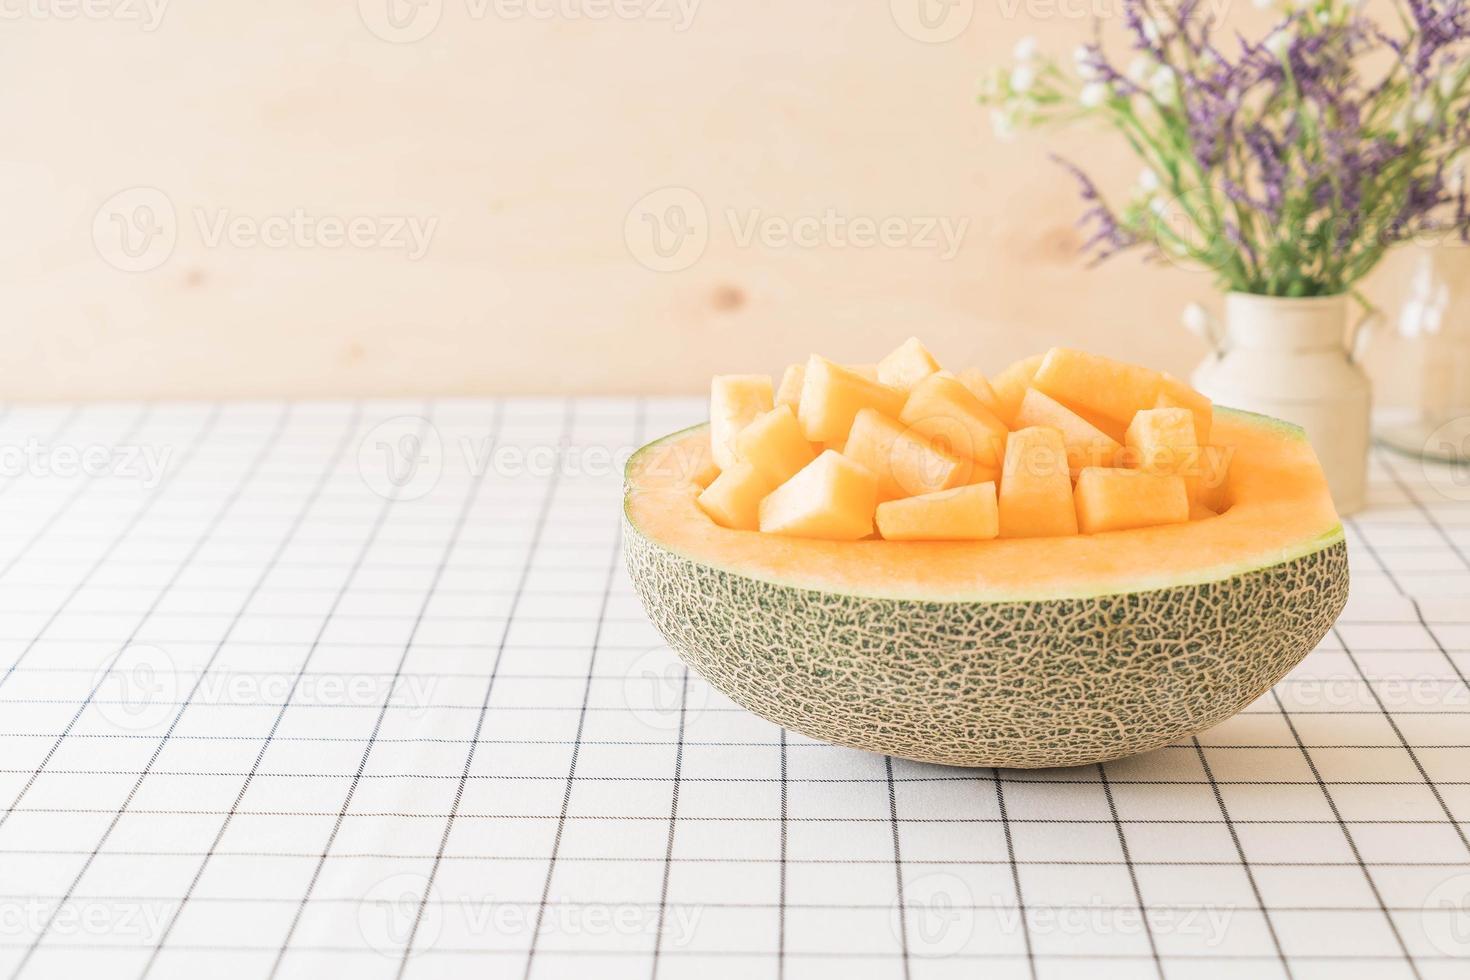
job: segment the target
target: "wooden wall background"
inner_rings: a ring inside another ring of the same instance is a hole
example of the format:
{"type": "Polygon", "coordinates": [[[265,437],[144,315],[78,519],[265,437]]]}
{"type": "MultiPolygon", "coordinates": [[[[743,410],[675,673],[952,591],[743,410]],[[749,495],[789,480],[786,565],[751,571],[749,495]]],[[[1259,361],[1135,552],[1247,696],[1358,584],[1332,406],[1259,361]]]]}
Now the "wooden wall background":
{"type": "MultiPolygon", "coordinates": [[[[1078,344],[1184,372],[1202,356],[1202,345],[1177,327],[1181,306],[1212,294],[1207,275],[1125,259],[1091,272],[1081,268],[1073,186],[1046,158],[1049,148],[1085,161],[1117,188],[1131,183],[1136,168],[1112,141],[1089,132],[997,142],[974,98],[983,65],[1009,60],[1014,40],[1027,33],[1065,54],[1086,35],[1094,11],[1117,36],[1118,0],[260,0],[247,4],[148,0],[15,0],[0,27],[0,214],[0,313],[11,343],[0,365],[0,398],[524,392],[667,392],[700,390],[714,371],[774,369],[813,350],[865,361],[914,332],[950,361],[992,369],[1054,343],[1078,344]],[[895,219],[889,244],[782,242],[779,232],[828,213],[859,222],[895,219]],[[692,235],[664,258],[653,250],[646,218],[676,219],[682,206],[692,235]],[[399,219],[434,224],[422,256],[390,245],[399,219]],[[953,255],[920,239],[930,219],[965,231],[953,255]],[[328,224],[260,242],[294,215],[328,224]],[[744,237],[754,218],[768,233],[744,237]]],[[[1215,0],[1228,21],[1263,16],[1244,1],[1215,0]]],[[[1386,272],[1376,289],[1391,300],[1401,277],[1386,272]]]]}

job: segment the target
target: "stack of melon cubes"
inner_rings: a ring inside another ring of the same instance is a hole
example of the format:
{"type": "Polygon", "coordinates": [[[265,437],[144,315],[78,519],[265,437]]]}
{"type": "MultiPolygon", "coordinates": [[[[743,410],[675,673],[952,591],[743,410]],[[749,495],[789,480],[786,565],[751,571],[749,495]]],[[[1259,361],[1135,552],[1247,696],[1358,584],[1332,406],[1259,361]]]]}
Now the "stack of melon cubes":
{"type": "Polygon", "coordinates": [[[1213,408],[1208,399],[1166,374],[1065,347],[1016,363],[990,380],[974,368],[956,375],[943,370],[921,342],[911,338],[874,366],[844,366],[818,356],[788,368],[777,388],[768,375],[718,375],[711,384],[710,449],[718,473],[698,495],[698,504],[716,524],[733,529],[829,540],[977,540],[999,537],[1044,537],[1116,531],[1213,517],[1224,508],[1228,453],[1209,444],[1213,408]]]}

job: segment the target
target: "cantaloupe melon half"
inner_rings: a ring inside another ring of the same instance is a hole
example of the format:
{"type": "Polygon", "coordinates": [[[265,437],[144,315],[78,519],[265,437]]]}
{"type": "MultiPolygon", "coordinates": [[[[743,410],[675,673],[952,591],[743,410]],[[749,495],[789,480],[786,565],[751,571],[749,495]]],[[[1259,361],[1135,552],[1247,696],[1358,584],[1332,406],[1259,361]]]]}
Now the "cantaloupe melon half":
{"type": "Polygon", "coordinates": [[[1298,428],[1258,416],[1218,408],[1212,442],[1234,450],[1228,511],[1207,520],[1095,535],[954,542],[804,540],[721,528],[700,510],[682,462],[708,433],[703,425],[647,446],[629,462],[625,491],[625,552],[630,575],[652,621],[685,660],[724,693],[757,714],[814,738],[918,760],[968,766],[1041,767],[1092,763],[1152,749],[1219,723],[1261,695],[1313,648],[1347,601],[1348,569],[1342,530],[1314,454],[1298,428]]]}

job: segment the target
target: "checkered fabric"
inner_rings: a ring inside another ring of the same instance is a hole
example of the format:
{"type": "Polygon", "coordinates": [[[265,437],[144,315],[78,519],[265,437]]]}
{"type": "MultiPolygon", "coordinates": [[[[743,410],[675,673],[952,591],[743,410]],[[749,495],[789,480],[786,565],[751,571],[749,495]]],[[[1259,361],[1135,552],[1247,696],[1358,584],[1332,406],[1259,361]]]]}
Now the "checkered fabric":
{"type": "Polygon", "coordinates": [[[645,619],[619,559],[621,466],[632,448],[703,414],[689,400],[463,400],[9,407],[0,423],[0,977],[127,977],[1010,978],[1461,978],[1470,967],[1470,474],[1386,454],[1374,458],[1372,508],[1348,522],[1354,591],[1343,619],[1294,673],[1239,716],[1196,738],[1108,765],[1035,772],[943,769],[820,744],[745,713],[684,668],[645,619]]]}

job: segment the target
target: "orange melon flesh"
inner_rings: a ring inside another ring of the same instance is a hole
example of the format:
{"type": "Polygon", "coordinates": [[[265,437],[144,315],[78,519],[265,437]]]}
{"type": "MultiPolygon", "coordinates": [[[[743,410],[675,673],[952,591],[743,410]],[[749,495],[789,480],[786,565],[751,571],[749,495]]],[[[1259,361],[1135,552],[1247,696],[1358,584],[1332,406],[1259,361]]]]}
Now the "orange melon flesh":
{"type": "Polygon", "coordinates": [[[878,480],[878,500],[883,501],[946,489],[964,483],[970,469],[969,464],[932,448],[928,441],[916,435],[905,426],[871,409],[862,409],[856,417],[841,453],[875,474],[878,480]]]}
{"type": "Polygon", "coordinates": [[[1026,391],[1013,422],[1014,427],[1046,426],[1055,429],[1062,434],[1071,478],[1075,480],[1082,468],[1089,466],[1112,466],[1123,447],[1109,435],[1058,402],[1032,387],[1026,391]]]}
{"type": "Polygon", "coordinates": [[[1195,500],[1190,500],[1188,518],[1191,521],[1202,520],[1214,517],[1219,516],[1217,511],[1195,500]]]}
{"type": "Polygon", "coordinates": [[[1150,472],[1184,476],[1189,498],[1217,511],[1226,506],[1223,492],[1228,456],[1215,447],[1200,447],[1195,432],[1195,413],[1183,407],[1142,410],[1136,414],[1126,433],[1128,464],[1150,472]]]}
{"type": "Polygon", "coordinates": [[[774,401],[776,405],[788,405],[794,413],[798,411],[800,396],[805,374],[805,364],[792,364],[786,368],[777,387],[774,401]]]}
{"type": "Polygon", "coordinates": [[[1197,448],[1193,414],[1185,408],[1145,409],[1136,413],[1126,432],[1126,440],[1132,465],[1153,472],[1176,473],[1183,464],[1188,450],[1197,448]]]}
{"type": "Polygon", "coordinates": [[[1000,463],[1008,435],[1007,427],[955,378],[934,374],[922,381],[911,391],[898,416],[901,421],[929,440],[932,445],[953,455],[971,459],[983,466],[994,467],[1000,463]]]}
{"type": "Polygon", "coordinates": [[[776,488],[778,482],[749,462],[739,462],[722,472],[697,497],[698,506],[716,523],[725,528],[752,531],[759,529],[759,506],[763,498],[776,488]]]}
{"type": "Polygon", "coordinates": [[[1342,530],[1315,455],[1299,428],[1257,415],[1217,407],[1214,420],[1214,440],[1221,451],[1234,457],[1228,472],[1229,509],[1212,519],[1138,529],[1121,534],[942,542],[824,541],[741,533],[718,526],[695,503],[699,492],[681,465],[710,434],[704,425],[649,444],[628,462],[624,511],[633,531],[686,558],[745,576],[811,589],[874,597],[953,601],[1013,601],[1091,597],[1215,581],[1312,553],[1342,539],[1342,530]]]}
{"type": "Polygon", "coordinates": [[[905,390],[909,389],[925,378],[939,370],[939,364],[919,340],[911,337],[878,363],[876,369],[878,382],[905,390]]]}
{"type": "Polygon", "coordinates": [[[1078,530],[1085,534],[1127,530],[1188,521],[1190,508],[1183,477],[1132,469],[1089,467],[1080,472],[1075,491],[1075,504],[1078,530]]]}
{"type": "Polygon", "coordinates": [[[711,439],[714,462],[722,470],[730,469],[737,461],[734,441],[740,430],[759,415],[772,409],[774,404],[771,380],[767,375],[725,375],[712,378],[710,412],[711,439]]]}
{"type": "Polygon", "coordinates": [[[1192,499],[1214,511],[1221,512],[1232,506],[1229,471],[1234,454],[1233,448],[1210,445],[1201,447],[1193,463],[1193,469],[1197,471],[1197,476],[1192,474],[1186,478],[1186,484],[1192,499]]]}
{"type": "Polygon", "coordinates": [[[1040,354],[1022,360],[1011,365],[991,379],[991,386],[994,392],[1000,409],[995,414],[1003,421],[1011,426],[1026,391],[1032,384],[1033,379],[1046,355],[1040,354]]]}
{"type": "Polygon", "coordinates": [[[880,503],[876,511],[876,521],[879,533],[884,540],[899,541],[984,540],[996,537],[999,531],[999,523],[996,490],[993,481],[880,503]]]}
{"type": "Polygon", "coordinates": [[[1065,445],[1059,431],[1046,427],[1030,427],[1017,430],[1011,434],[1006,450],[999,491],[1000,533],[1002,537],[1045,537],[1077,534],[1078,530],[1065,445]]]}
{"type": "Polygon", "coordinates": [[[1197,444],[1202,446],[1209,445],[1213,413],[1213,407],[1210,399],[1196,391],[1183,382],[1166,373],[1162,377],[1162,384],[1153,408],[1179,407],[1189,409],[1193,415],[1197,444]]]}
{"type": "Polygon", "coordinates": [[[778,484],[785,481],[813,460],[816,454],[804,436],[800,426],[789,405],[783,404],[751,421],[736,437],[736,454],[740,460],[750,462],[778,484]]]}
{"type": "Polygon", "coordinates": [[[959,373],[958,380],[993,414],[1009,425],[1009,414],[1003,410],[997,393],[985,376],[978,368],[969,368],[959,373]]]}
{"type": "Polygon", "coordinates": [[[1031,385],[1082,415],[1096,415],[1126,428],[1136,411],[1155,406],[1162,383],[1162,376],[1156,371],[1093,354],[1065,348],[1051,348],[1037,370],[1031,385]]]}
{"type": "Polygon", "coordinates": [[[841,541],[865,537],[873,532],[878,482],[877,477],[865,468],[836,452],[829,450],[768,495],[759,505],[759,529],[766,533],[841,541]]]}
{"type": "Polygon", "coordinates": [[[812,442],[837,443],[844,441],[856,415],[862,408],[871,408],[890,416],[897,416],[905,401],[904,392],[867,379],[851,370],[814,355],[806,366],[798,414],[806,438],[812,442]]]}

